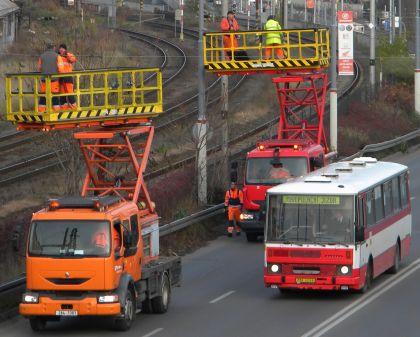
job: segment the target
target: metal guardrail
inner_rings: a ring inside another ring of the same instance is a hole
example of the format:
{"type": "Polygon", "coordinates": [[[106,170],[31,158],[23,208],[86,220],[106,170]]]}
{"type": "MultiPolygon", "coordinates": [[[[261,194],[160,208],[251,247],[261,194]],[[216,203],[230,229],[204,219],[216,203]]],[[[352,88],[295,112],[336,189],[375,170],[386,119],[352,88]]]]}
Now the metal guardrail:
{"type": "Polygon", "coordinates": [[[391,140],[386,141],[379,143],[366,145],[363,149],[353,155],[340,160],[340,161],[344,161],[351,160],[357,157],[363,156],[366,153],[373,153],[389,149],[395,146],[399,145],[403,143],[411,140],[419,136],[420,136],[420,128],[405,135],[404,135],[391,140]]]}
{"type": "Polygon", "coordinates": [[[172,222],[162,226],[159,229],[160,233],[160,237],[162,237],[187,227],[194,223],[207,219],[220,214],[224,213],[224,205],[225,204],[221,203],[193,214],[181,219],[176,220],[172,222]]]}
{"type": "Polygon", "coordinates": [[[0,293],[4,292],[8,290],[16,288],[25,284],[26,280],[26,278],[27,277],[23,276],[13,280],[3,283],[0,284],[0,293]]]}

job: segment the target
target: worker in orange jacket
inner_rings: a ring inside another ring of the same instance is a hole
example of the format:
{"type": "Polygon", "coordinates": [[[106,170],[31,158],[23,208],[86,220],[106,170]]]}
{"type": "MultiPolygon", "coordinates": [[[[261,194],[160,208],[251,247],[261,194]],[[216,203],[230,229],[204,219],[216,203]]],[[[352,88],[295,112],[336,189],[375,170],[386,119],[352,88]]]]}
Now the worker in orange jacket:
{"type": "MultiPolygon", "coordinates": [[[[60,44],[59,49],[59,53],[63,60],[64,68],[64,73],[70,73],[73,71],[73,67],[76,62],[76,58],[74,54],[68,52],[66,44],[60,44]]],[[[67,93],[74,93],[74,84],[72,76],[68,76],[60,78],[60,94],[67,93]]],[[[77,109],[76,99],[74,95],[60,96],[60,104],[62,109],[73,109],[71,110],[77,109]]]]}
{"type": "MultiPolygon", "coordinates": [[[[237,31],[239,30],[239,26],[234,16],[234,12],[232,11],[228,11],[227,13],[227,17],[226,17],[221,20],[220,27],[222,31],[233,32],[237,31]]],[[[232,56],[233,49],[239,48],[238,47],[238,43],[237,36],[234,34],[227,34],[223,36],[223,42],[224,48],[232,48],[229,50],[225,50],[225,56],[226,60],[231,60],[232,56]]]]}
{"type": "Polygon", "coordinates": [[[241,210],[243,203],[243,192],[236,187],[236,182],[232,181],[230,188],[227,192],[226,190],[225,198],[225,202],[224,204],[227,209],[228,215],[228,226],[227,228],[228,236],[231,237],[236,227],[236,235],[240,235],[241,230],[238,225],[240,218],[241,210]]]}
{"type": "MultiPolygon", "coordinates": [[[[64,72],[64,67],[63,60],[60,55],[58,55],[55,48],[55,45],[52,41],[48,40],[46,42],[46,51],[39,57],[38,62],[38,71],[47,76],[55,75],[64,72]]],[[[60,110],[60,101],[58,96],[54,96],[54,94],[58,94],[60,91],[59,82],[58,78],[51,78],[51,83],[52,105],[52,110],[60,110]]],[[[46,112],[46,95],[41,95],[43,96],[39,96],[38,112],[46,112]]],[[[40,81],[40,85],[39,94],[46,94],[46,81],[44,77],[40,81]]]]}

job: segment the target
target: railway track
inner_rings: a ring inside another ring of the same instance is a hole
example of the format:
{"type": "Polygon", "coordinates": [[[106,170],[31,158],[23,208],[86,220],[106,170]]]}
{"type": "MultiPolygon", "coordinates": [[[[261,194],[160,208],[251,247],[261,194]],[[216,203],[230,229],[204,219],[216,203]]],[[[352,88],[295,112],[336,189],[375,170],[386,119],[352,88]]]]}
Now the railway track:
{"type": "MultiPolygon", "coordinates": [[[[55,169],[64,163],[58,159],[57,152],[50,150],[24,159],[11,162],[0,168],[0,182],[3,186],[30,178],[36,175],[55,169]]],[[[121,30],[131,38],[153,46],[159,52],[161,61],[157,66],[164,69],[172,68],[167,72],[165,72],[163,84],[165,89],[169,83],[174,81],[184,70],[187,63],[187,57],[184,51],[173,42],[162,39],[157,39],[156,36],[125,30],[121,30]],[[165,47],[161,45],[172,48],[171,56],[165,47]]],[[[176,99],[174,105],[166,109],[161,117],[156,120],[155,124],[157,133],[190,119],[195,118],[198,109],[194,106],[185,113],[176,113],[182,109],[186,109],[187,106],[196,102],[198,94],[193,95],[180,101],[176,99]]],[[[20,146],[33,142],[35,138],[42,140],[43,133],[39,133],[15,132],[0,139],[0,152],[12,150],[16,152],[20,146]]],[[[219,82],[219,78],[210,83],[206,90],[207,94],[214,91],[209,99],[208,105],[214,104],[220,99],[220,95],[216,94],[214,89],[219,82]]],[[[236,90],[243,82],[246,76],[239,76],[236,80],[231,82],[229,92],[236,90]]],[[[186,30],[185,35],[196,38],[198,33],[191,30],[186,30]]],[[[167,28],[167,25],[156,25],[167,28]]]]}

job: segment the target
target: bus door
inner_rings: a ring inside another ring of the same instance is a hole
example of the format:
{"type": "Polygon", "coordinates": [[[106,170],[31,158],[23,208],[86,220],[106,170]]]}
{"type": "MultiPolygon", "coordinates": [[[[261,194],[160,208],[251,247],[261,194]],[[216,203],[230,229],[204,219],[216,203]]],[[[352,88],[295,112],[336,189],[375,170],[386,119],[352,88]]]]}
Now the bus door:
{"type": "Polygon", "coordinates": [[[355,231],[355,243],[358,248],[358,252],[355,252],[355,259],[359,260],[358,267],[361,268],[366,265],[367,265],[371,249],[369,246],[369,238],[365,235],[368,235],[367,230],[367,211],[366,194],[358,195],[357,202],[357,217],[355,231]]]}

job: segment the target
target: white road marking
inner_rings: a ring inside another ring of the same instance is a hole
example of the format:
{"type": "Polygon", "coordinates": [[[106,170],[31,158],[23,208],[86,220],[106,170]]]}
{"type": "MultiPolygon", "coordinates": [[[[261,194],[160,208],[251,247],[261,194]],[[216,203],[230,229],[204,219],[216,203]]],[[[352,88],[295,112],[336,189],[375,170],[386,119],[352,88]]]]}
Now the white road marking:
{"type": "Polygon", "coordinates": [[[317,337],[321,336],[333,328],[352,315],[357,311],[361,309],[376,299],[397,284],[412,274],[420,268],[420,258],[419,258],[406,267],[401,273],[393,276],[380,285],[380,288],[378,288],[352,303],[335,314],[309,331],[302,335],[301,337],[317,337]]]}
{"type": "Polygon", "coordinates": [[[415,197],[410,197],[411,202],[413,200],[415,200],[415,197]]]}
{"type": "Polygon", "coordinates": [[[213,304],[229,296],[234,293],[236,292],[233,290],[231,291],[230,291],[216,298],[209,302],[211,304],[213,304]]]}
{"type": "Polygon", "coordinates": [[[143,337],[149,337],[154,335],[162,331],[163,330],[165,329],[162,328],[158,328],[154,330],[147,334],[142,336],[143,337]]]}

